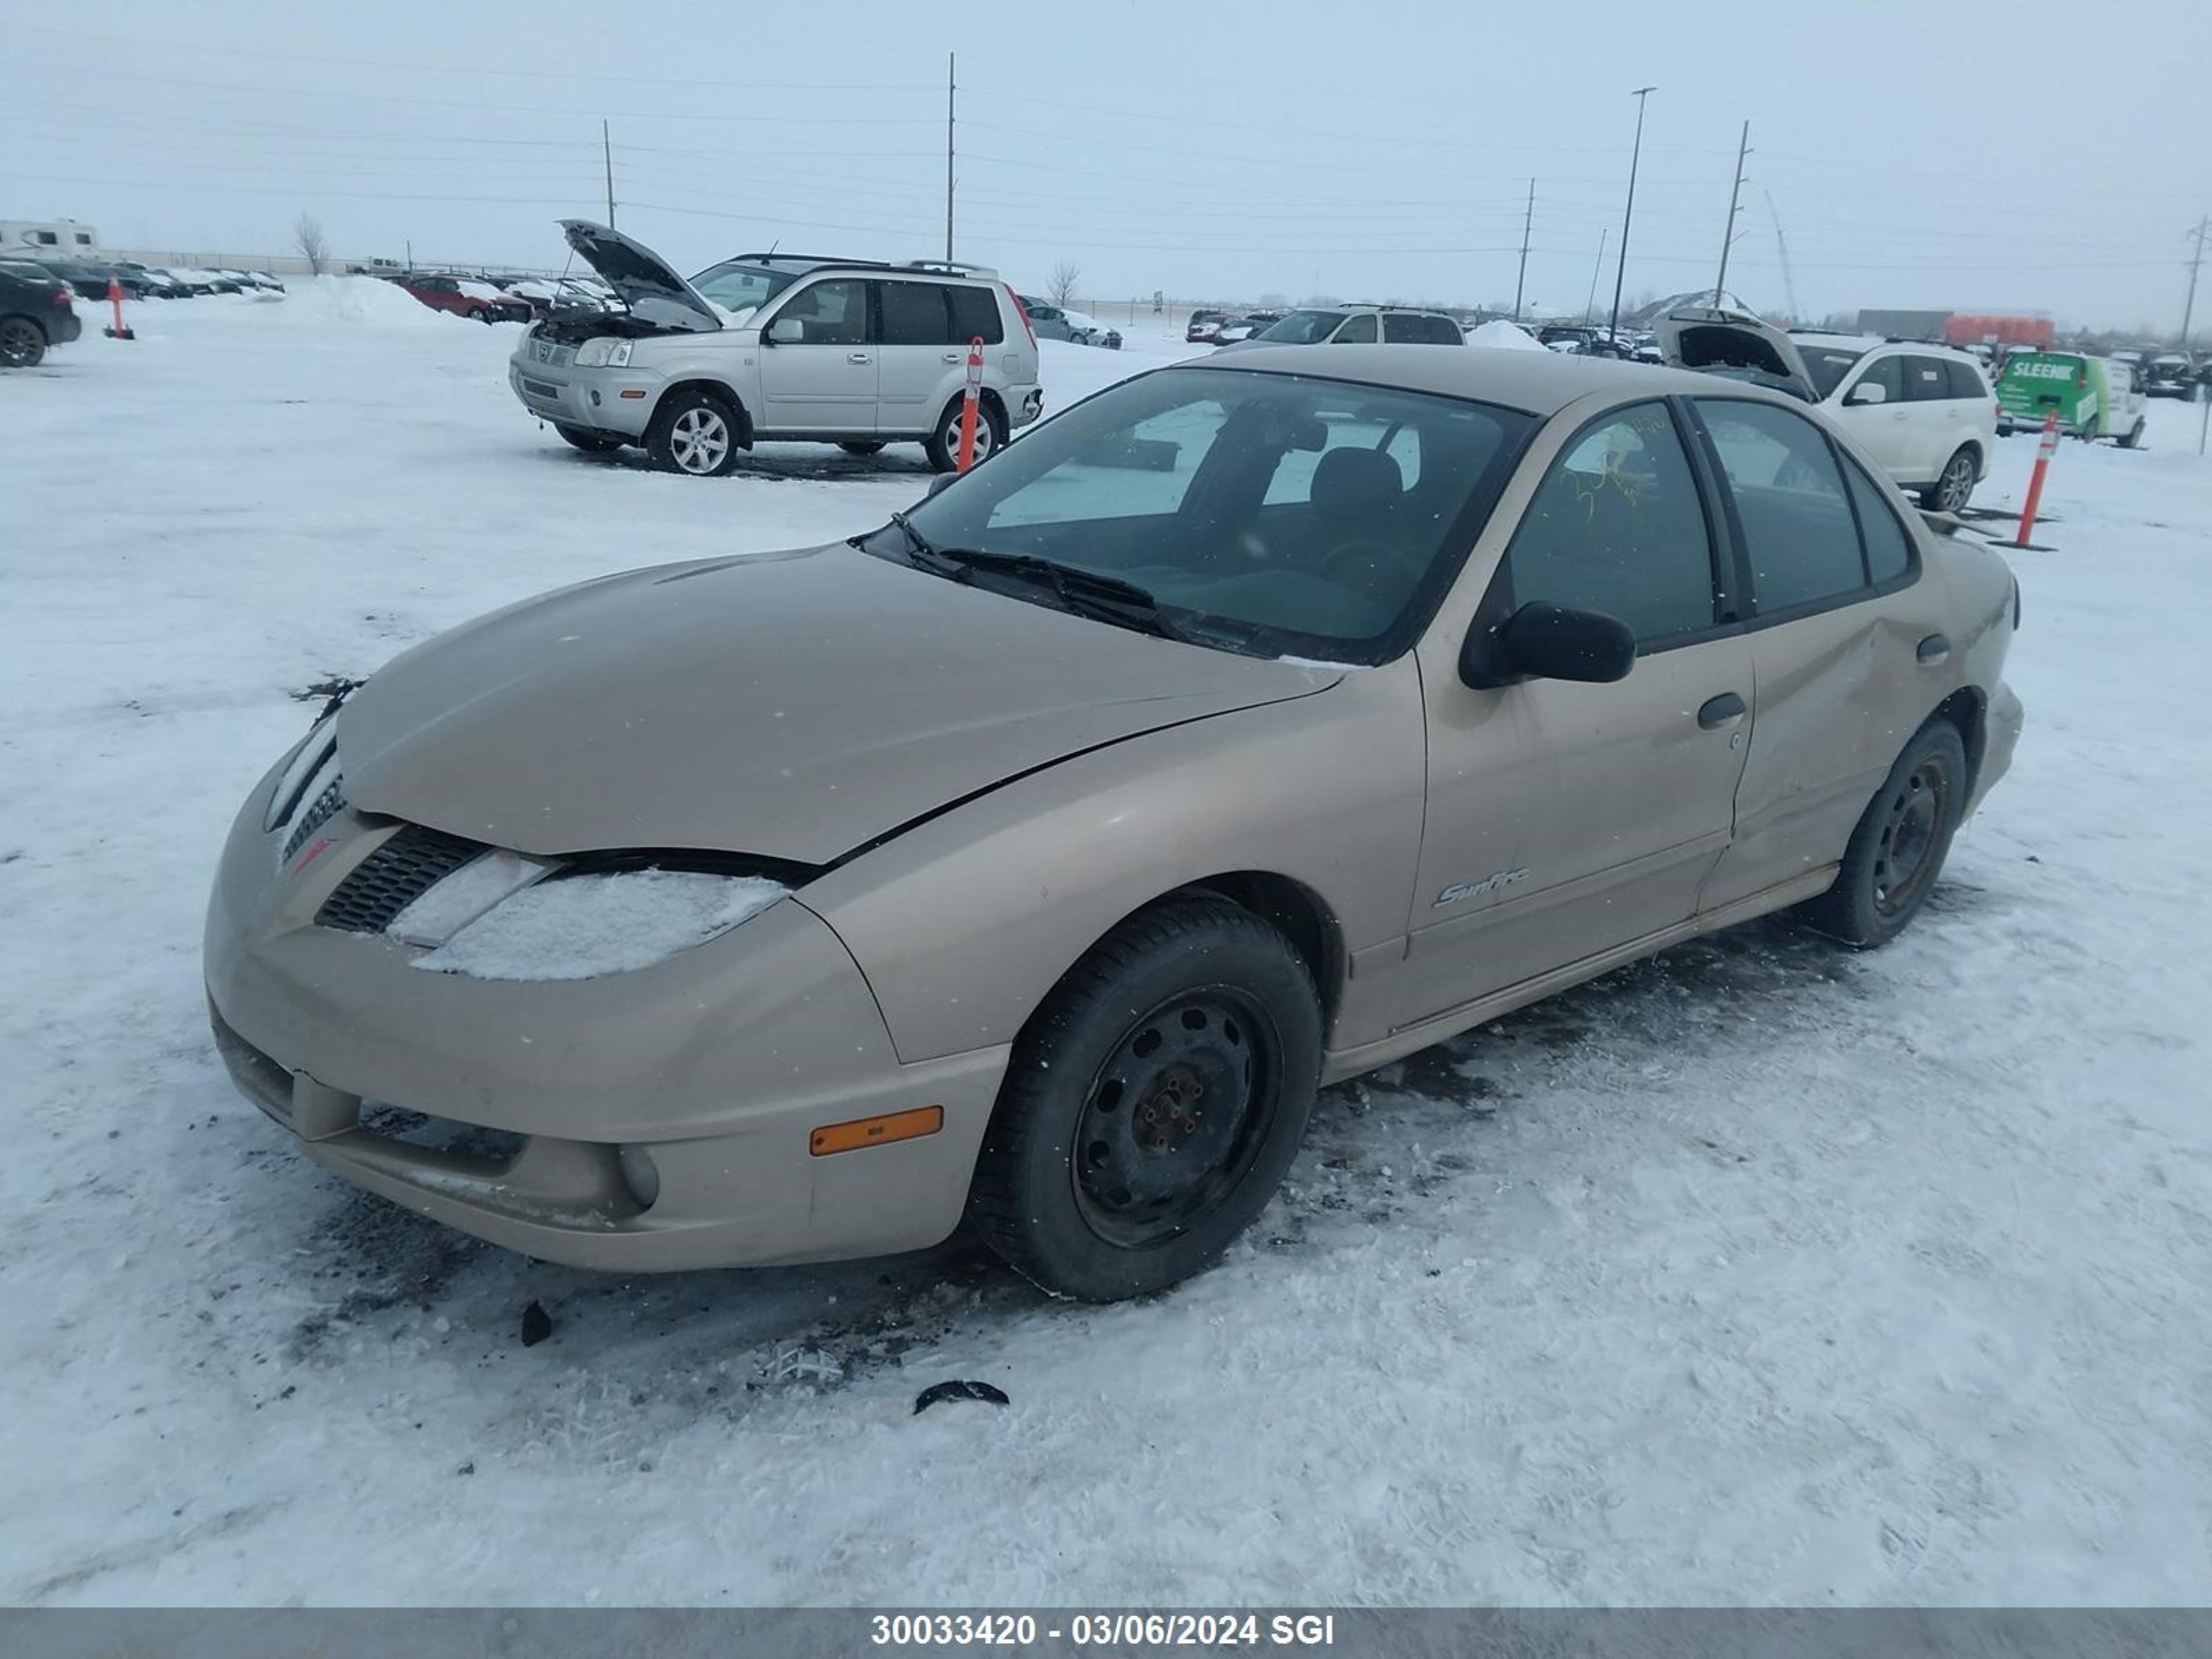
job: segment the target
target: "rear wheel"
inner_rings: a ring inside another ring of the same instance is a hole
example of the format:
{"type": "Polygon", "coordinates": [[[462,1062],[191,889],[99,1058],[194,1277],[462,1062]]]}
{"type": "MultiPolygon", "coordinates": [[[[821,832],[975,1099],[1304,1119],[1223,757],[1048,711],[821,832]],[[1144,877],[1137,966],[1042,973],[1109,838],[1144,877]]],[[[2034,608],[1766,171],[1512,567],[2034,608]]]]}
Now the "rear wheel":
{"type": "Polygon", "coordinates": [[[2145,431],[2145,422],[2139,421],[2125,436],[2118,440],[2121,447],[2132,449],[2139,447],[2145,431]]]}
{"type": "Polygon", "coordinates": [[[661,469],[700,477],[721,476],[735,465],[738,452],[737,420],[728,404],[704,392],[680,392],[664,400],[648,430],[646,447],[653,464],[661,469]]]}
{"type": "Polygon", "coordinates": [[[0,365],[13,368],[33,368],[41,362],[46,349],[45,332],[36,323],[27,318],[11,316],[0,319],[0,365]]]}
{"type": "Polygon", "coordinates": [[[869,457],[878,453],[886,447],[883,441],[861,440],[841,441],[837,447],[846,453],[857,457],[869,457]]]}
{"type": "MultiPolygon", "coordinates": [[[[925,446],[933,467],[942,473],[957,471],[964,397],[957,397],[950,400],[925,446]]],[[[979,399],[971,465],[981,463],[1006,441],[1002,419],[990,398],[979,399]]]]}
{"type": "Polygon", "coordinates": [[[1295,1156],[1314,1098],[1322,1049],[1322,1011],[1308,967],[1282,936],[1255,915],[1222,899],[1199,897],[1171,901],[1127,921],[1090,951],[1050,994],[1020,1037],[977,1164],[969,1208],[979,1233],[1012,1266],[1051,1293],[1103,1302],[1162,1290],[1205,1267],[1261,1212],[1295,1156]]]}
{"type": "Polygon", "coordinates": [[[1919,493],[1922,505],[1929,509],[1954,514],[1961,513],[1967,506],[1977,481],[1978,471],[1974,452],[1970,447],[1961,447],[1946,464],[1936,483],[1919,493]]]}
{"type": "Polygon", "coordinates": [[[576,449],[588,453],[605,453],[622,447],[622,440],[579,427],[556,422],[554,428],[563,440],[576,449]]]}
{"type": "Polygon", "coordinates": [[[1835,884],[1802,908],[1812,926],[1847,944],[1863,948],[1884,945],[1904,929],[1919,911],[1937,879],[1966,805],[1966,760],[1962,736],[1947,719],[1924,726],[1902,752],[1852,833],[1835,884]]]}

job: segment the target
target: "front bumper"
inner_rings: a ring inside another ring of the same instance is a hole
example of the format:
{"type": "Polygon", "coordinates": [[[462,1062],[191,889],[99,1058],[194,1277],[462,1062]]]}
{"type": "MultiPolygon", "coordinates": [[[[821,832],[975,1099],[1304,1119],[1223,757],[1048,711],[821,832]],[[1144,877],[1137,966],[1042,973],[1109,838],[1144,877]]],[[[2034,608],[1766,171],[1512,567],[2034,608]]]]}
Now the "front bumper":
{"type": "Polygon", "coordinates": [[[642,438],[666,379],[659,373],[628,368],[583,368],[539,361],[533,356],[532,337],[527,336],[509,362],[510,387],[526,410],[543,420],[636,440],[642,438]]]}
{"type": "Polygon", "coordinates": [[[957,1226],[1008,1053],[1001,1046],[913,1066],[899,1064],[865,980],[829,924],[790,898],[717,939],[650,968],[583,981],[507,982],[421,971],[399,942],[315,926],[321,902],[394,828],[342,812],[286,871],[260,824],[274,774],[250,798],[231,832],[210,907],[204,960],[216,1044],[240,1091],[295,1138],[308,1158],[351,1182],[463,1231],[543,1259],[597,1270],[647,1271],[848,1259],[925,1248],[957,1226]],[[939,1133],[825,1157],[811,1155],[810,1134],[823,1127],[928,1105],[944,1109],[939,1133]],[[478,1133],[444,1146],[389,1132],[387,1107],[478,1133]]]}

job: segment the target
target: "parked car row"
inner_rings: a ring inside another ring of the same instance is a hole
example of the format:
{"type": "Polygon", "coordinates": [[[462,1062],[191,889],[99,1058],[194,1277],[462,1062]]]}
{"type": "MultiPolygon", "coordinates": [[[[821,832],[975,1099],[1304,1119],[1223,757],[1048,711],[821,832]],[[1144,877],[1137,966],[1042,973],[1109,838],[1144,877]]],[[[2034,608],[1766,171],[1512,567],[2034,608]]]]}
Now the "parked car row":
{"type": "Polygon", "coordinates": [[[127,260],[43,259],[26,262],[39,266],[86,299],[106,300],[112,282],[132,300],[189,298],[208,294],[285,290],[283,283],[268,272],[157,267],[127,260]]]}
{"type": "Polygon", "coordinates": [[[1085,313],[1025,295],[1017,295],[1029,319],[1033,331],[1038,339],[1054,339],[1118,350],[1124,342],[1121,332],[1085,313]]]}

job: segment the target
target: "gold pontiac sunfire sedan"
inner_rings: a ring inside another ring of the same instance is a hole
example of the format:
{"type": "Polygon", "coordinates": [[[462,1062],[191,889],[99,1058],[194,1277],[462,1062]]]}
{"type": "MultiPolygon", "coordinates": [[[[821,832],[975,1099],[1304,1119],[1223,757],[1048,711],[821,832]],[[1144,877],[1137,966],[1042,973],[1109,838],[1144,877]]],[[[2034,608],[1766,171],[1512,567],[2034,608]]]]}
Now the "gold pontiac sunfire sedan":
{"type": "Polygon", "coordinates": [[[930,1246],[968,1218],[1007,1261],[1052,1292],[1112,1299],[1170,1285],[1213,1258],[1261,1209],[1294,1156],[1317,1089],[1686,938],[1789,906],[1850,945],[1885,942],[1922,908],[1960,823],[2008,764],[2023,716],[2001,677],[2020,602],[2004,562],[1910,512],[1852,443],[1791,399],[1692,374],[1543,353],[1407,346],[1264,349],[1141,374],[1073,407],[875,532],[820,549],[663,565],[586,582],[495,613],[405,653],[326,718],[253,789],[228,837],[208,917],[204,963],[217,1043],[240,1088],[325,1168],[422,1213],[542,1259],[622,1271],[841,1259],[930,1246]]]}

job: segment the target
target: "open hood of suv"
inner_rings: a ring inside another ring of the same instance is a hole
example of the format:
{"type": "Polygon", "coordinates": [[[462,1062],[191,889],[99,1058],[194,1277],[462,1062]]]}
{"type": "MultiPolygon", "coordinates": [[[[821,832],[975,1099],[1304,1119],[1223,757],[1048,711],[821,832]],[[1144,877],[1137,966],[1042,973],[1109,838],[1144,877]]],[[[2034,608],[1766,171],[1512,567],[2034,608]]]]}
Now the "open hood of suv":
{"type": "Polygon", "coordinates": [[[609,228],[584,220],[564,220],[560,222],[570,247],[584,258],[640,321],[663,327],[701,332],[722,326],[714,308],[655,252],[609,228]]]}
{"type": "Polygon", "coordinates": [[[1665,361],[1672,366],[1715,374],[1791,393],[1810,402],[1820,401],[1806,364],[1786,333],[1748,313],[1714,307],[1677,307],[1659,314],[1653,325],[1657,343],[1665,361]]]}

